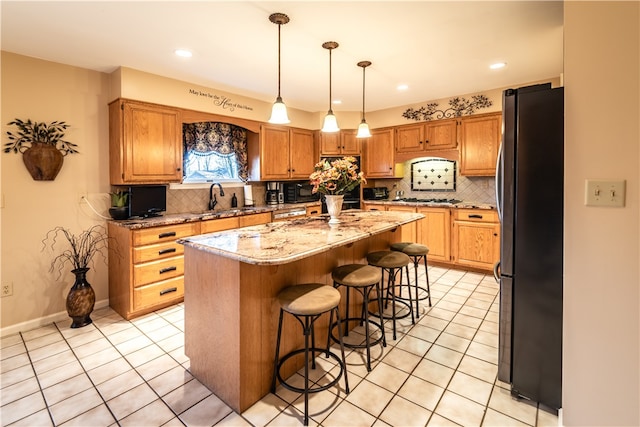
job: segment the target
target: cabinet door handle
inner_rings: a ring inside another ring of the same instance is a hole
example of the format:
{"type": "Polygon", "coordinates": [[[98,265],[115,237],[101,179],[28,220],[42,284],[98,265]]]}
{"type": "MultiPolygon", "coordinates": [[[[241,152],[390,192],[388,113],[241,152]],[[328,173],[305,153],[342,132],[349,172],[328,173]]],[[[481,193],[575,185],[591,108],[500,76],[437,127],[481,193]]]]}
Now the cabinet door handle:
{"type": "Polygon", "coordinates": [[[177,290],[176,286],[171,288],[169,288],[162,290],[159,292],[160,296],[164,295],[168,293],[176,292],[177,290]]]}
{"type": "Polygon", "coordinates": [[[178,270],[176,266],[170,266],[172,267],[167,267],[160,270],[159,273],[159,274],[163,274],[169,272],[178,270]]]}
{"type": "Polygon", "coordinates": [[[159,238],[173,237],[176,236],[176,232],[172,231],[173,232],[169,232],[161,233],[158,235],[158,239],[159,238]]]}
{"type": "Polygon", "coordinates": [[[176,248],[167,248],[165,249],[161,250],[157,253],[160,255],[162,255],[164,254],[176,252],[176,248]]]}
{"type": "Polygon", "coordinates": [[[313,210],[313,211],[308,212],[311,214],[316,214],[319,212],[317,210],[313,210]]]}
{"type": "Polygon", "coordinates": [[[483,217],[482,215],[478,214],[471,214],[467,216],[469,217],[468,218],[482,219],[483,217]]]}

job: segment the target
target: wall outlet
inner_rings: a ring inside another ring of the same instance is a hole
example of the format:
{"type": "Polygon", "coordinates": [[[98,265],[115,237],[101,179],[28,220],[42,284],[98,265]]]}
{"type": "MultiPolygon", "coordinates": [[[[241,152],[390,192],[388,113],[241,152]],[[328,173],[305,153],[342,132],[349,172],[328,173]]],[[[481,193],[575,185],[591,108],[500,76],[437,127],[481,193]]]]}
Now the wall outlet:
{"type": "Polygon", "coordinates": [[[87,202],[88,198],[88,194],[85,192],[78,192],[77,194],[77,198],[78,204],[83,204],[87,202]]]}
{"type": "Polygon", "coordinates": [[[0,295],[0,297],[4,297],[11,296],[13,293],[13,283],[11,282],[7,282],[9,283],[2,284],[0,295]]]}

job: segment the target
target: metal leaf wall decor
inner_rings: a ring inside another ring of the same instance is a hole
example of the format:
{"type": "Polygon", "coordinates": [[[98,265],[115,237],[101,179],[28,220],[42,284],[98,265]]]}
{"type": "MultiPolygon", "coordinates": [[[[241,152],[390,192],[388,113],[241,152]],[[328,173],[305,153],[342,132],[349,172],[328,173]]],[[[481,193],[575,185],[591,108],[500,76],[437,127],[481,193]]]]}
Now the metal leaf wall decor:
{"type": "Polygon", "coordinates": [[[402,113],[403,117],[410,120],[421,121],[428,121],[438,119],[457,117],[473,114],[477,109],[490,107],[493,103],[484,95],[473,95],[470,101],[463,97],[455,97],[450,99],[448,103],[450,107],[444,110],[438,109],[438,102],[430,103],[417,109],[409,108],[402,113]]]}

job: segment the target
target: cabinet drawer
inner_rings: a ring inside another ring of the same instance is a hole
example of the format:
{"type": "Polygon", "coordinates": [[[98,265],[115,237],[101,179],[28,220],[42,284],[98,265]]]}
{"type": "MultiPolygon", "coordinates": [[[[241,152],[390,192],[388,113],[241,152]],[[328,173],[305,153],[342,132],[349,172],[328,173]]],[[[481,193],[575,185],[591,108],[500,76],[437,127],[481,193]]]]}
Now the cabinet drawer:
{"type": "Polygon", "coordinates": [[[203,234],[232,229],[239,227],[239,221],[238,217],[230,217],[228,218],[223,218],[219,219],[202,221],[200,230],[201,234],[203,234]]]}
{"type": "Polygon", "coordinates": [[[136,287],[182,275],[184,274],[184,256],[177,256],[171,258],[134,265],[133,270],[134,281],[133,285],[136,287]]]}
{"type": "Polygon", "coordinates": [[[452,209],[453,215],[454,220],[459,220],[479,222],[497,223],[499,221],[497,212],[493,210],[479,209],[452,209]]]}
{"type": "Polygon", "coordinates": [[[306,207],[306,215],[307,217],[312,216],[317,216],[321,214],[321,206],[310,206],[306,207]]]}
{"type": "Polygon", "coordinates": [[[242,216],[238,217],[239,223],[239,227],[245,227],[255,225],[265,224],[271,222],[272,218],[271,212],[267,212],[265,213],[261,213],[242,216]]]}
{"type": "Polygon", "coordinates": [[[134,289],[133,296],[133,309],[137,310],[162,304],[183,298],[184,294],[184,276],[178,277],[149,285],[139,287],[134,289]]]}
{"type": "Polygon", "coordinates": [[[199,223],[195,222],[194,223],[182,224],[158,227],[155,227],[133,231],[133,246],[139,246],[175,240],[179,238],[191,236],[199,233],[199,223]]]}
{"type": "Polygon", "coordinates": [[[137,264],[170,257],[183,254],[184,252],[184,246],[174,241],[170,242],[162,243],[133,248],[133,260],[134,264],[137,264]]]}

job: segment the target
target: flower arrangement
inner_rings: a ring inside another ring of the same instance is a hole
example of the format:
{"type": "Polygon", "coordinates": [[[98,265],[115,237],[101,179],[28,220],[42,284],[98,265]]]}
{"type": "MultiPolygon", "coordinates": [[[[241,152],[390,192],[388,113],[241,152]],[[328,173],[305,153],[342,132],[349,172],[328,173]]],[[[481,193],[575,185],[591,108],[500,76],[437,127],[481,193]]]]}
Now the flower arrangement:
{"type": "Polygon", "coordinates": [[[358,172],[355,157],[344,157],[344,158],[331,161],[323,160],[319,162],[315,165],[315,170],[309,177],[311,185],[313,185],[313,193],[319,193],[327,195],[340,195],[351,190],[361,183],[366,183],[363,172],[358,172]]]}

